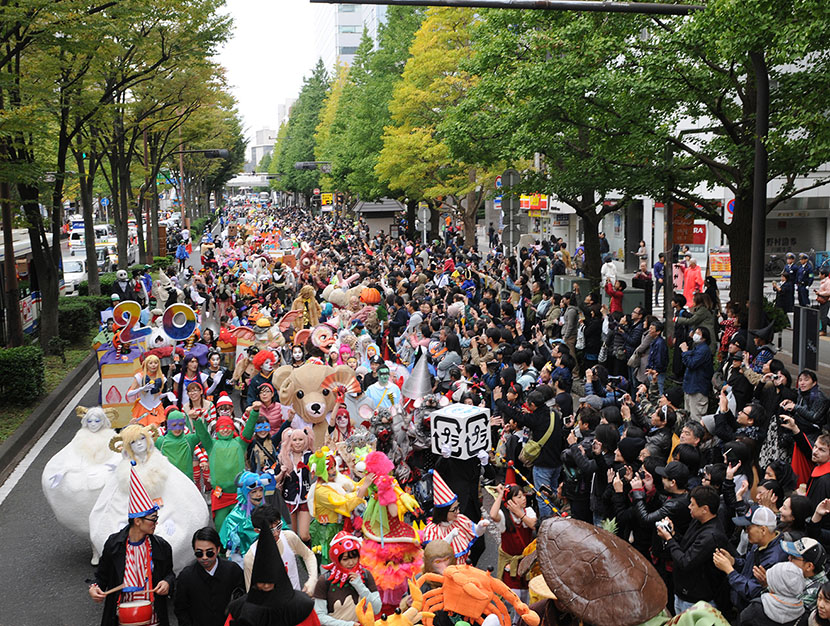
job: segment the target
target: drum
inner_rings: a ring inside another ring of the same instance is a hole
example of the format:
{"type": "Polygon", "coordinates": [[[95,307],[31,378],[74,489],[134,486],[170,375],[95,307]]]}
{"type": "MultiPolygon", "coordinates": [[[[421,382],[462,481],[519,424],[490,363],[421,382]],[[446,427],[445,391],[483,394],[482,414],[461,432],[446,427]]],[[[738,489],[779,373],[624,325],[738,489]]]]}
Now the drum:
{"type": "Polygon", "coordinates": [[[119,623],[123,626],[143,626],[151,623],[153,616],[153,607],[150,600],[136,600],[121,603],[118,607],[118,615],[119,623]]]}

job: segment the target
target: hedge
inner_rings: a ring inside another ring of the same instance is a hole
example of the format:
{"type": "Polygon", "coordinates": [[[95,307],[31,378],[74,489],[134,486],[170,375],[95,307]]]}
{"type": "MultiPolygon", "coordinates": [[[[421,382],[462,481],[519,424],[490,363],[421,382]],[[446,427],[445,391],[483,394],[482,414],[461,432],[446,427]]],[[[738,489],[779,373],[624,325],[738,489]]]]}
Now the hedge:
{"type": "MultiPolygon", "coordinates": [[[[112,286],[116,280],[116,272],[107,272],[99,275],[99,278],[101,290],[101,295],[111,296],[112,292],[112,286]]],[[[88,296],[89,292],[88,281],[82,281],[78,286],[78,292],[80,296],[88,296]]]]}
{"type": "Polygon", "coordinates": [[[174,264],[175,260],[175,256],[157,256],[153,257],[153,261],[152,265],[154,270],[163,270],[169,267],[174,264]]]}
{"type": "Polygon", "coordinates": [[[79,300],[75,298],[61,298],[58,305],[58,325],[60,337],[72,344],[78,343],[87,337],[97,318],[97,311],[93,311],[88,302],[79,300]]]}
{"type": "Polygon", "coordinates": [[[0,350],[0,390],[4,403],[26,403],[39,396],[43,393],[45,381],[43,352],[39,346],[25,346],[0,350]]]}

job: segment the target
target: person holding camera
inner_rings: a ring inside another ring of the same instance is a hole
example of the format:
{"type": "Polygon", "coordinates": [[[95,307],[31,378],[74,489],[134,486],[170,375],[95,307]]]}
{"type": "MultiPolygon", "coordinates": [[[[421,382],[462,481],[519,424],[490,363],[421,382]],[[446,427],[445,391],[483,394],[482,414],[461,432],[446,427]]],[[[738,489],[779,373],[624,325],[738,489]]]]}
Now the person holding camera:
{"type": "Polygon", "coordinates": [[[674,601],[675,613],[679,613],[689,608],[698,601],[704,601],[711,604],[725,606],[729,599],[722,594],[726,580],[724,574],[713,565],[712,556],[718,548],[728,548],[728,539],[718,524],[717,513],[720,507],[720,497],[716,489],[710,486],[697,486],[690,492],[689,509],[692,520],[686,532],[680,540],[675,537],[673,524],[670,518],[665,518],[655,526],[658,536],[666,542],[666,546],[671,555],[673,567],[672,574],[674,585],[674,601]]]}
{"type": "Polygon", "coordinates": [[[711,341],[711,334],[708,328],[700,326],[693,329],[691,345],[687,340],[680,345],[681,358],[686,369],[683,378],[683,389],[685,396],[684,406],[689,413],[689,418],[698,421],[707,413],[709,392],[711,388],[711,381],[714,371],[711,351],[709,345],[711,341]]]}
{"type": "Polygon", "coordinates": [[[575,427],[572,420],[565,422],[566,426],[572,428],[567,437],[566,442],[568,446],[561,454],[563,466],[561,475],[562,479],[562,494],[570,503],[572,517],[593,524],[593,516],[591,510],[591,489],[594,473],[586,459],[588,451],[592,450],[594,442],[594,432],[600,422],[600,411],[584,403],[577,412],[577,423],[575,427]],[[575,434],[578,429],[579,437],[575,434]]]}

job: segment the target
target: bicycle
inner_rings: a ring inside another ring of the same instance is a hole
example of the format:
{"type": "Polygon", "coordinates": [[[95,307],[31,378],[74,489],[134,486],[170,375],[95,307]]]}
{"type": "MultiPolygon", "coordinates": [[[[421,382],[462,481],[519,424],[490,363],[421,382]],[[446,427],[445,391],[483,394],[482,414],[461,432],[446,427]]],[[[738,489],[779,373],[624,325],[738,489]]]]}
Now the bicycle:
{"type": "Polygon", "coordinates": [[[780,276],[784,270],[786,265],[785,259],[782,255],[776,254],[770,254],[767,262],[764,267],[764,274],[770,276],[780,276]]]}

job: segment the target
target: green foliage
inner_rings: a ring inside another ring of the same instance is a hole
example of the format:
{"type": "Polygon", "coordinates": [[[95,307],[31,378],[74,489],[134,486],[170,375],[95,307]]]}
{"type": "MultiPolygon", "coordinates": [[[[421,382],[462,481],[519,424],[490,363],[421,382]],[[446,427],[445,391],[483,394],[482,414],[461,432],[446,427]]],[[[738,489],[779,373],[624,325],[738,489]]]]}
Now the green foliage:
{"type": "Polygon", "coordinates": [[[763,302],[763,309],[767,319],[773,326],[774,333],[778,333],[785,329],[790,327],[790,323],[788,315],[781,309],[775,306],[774,302],[764,299],[763,302]]]}
{"type": "Polygon", "coordinates": [[[0,350],[0,390],[4,403],[14,404],[27,402],[30,398],[39,396],[43,392],[44,384],[44,354],[39,346],[24,346],[0,350]]]}
{"type": "Polygon", "coordinates": [[[99,313],[112,306],[112,299],[108,296],[79,296],[62,298],[60,301],[69,300],[81,302],[85,303],[90,309],[94,313],[96,326],[100,318],[99,313]]]}
{"type": "Polygon", "coordinates": [[[171,266],[175,262],[175,258],[172,256],[157,256],[153,258],[153,262],[152,264],[153,270],[163,270],[171,266]]]}
{"type": "Polygon", "coordinates": [[[58,318],[60,338],[71,344],[80,342],[88,336],[90,330],[97,325],[97,313],[92,310],[89,303],[78,298],[63,297],[59,299],[58,310],[58,318]]]}

